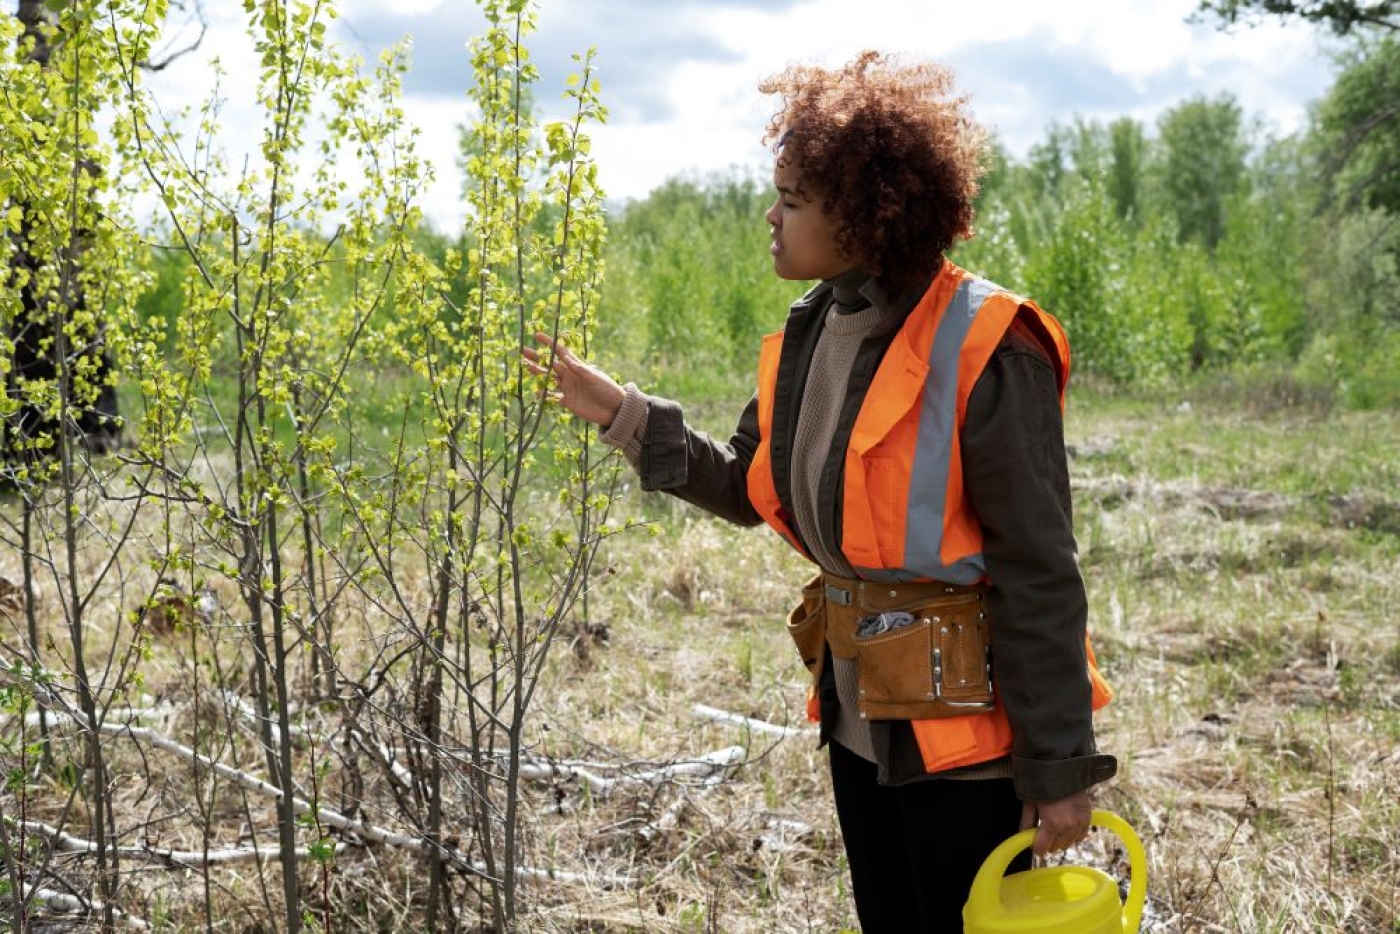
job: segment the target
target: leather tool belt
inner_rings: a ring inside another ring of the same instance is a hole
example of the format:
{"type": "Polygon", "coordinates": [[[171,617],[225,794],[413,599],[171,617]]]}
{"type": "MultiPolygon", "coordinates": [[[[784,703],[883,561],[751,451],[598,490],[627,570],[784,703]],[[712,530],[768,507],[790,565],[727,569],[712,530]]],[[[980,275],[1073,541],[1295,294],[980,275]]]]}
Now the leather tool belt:
{"type": "Polygon", "coordinates": [[[827,646],[833,657],[857,661],[859,716],[870,719],[930,719],[992,711],[994,705],[988,612],[985,603],[986,584],[959,586],[938,582],[890,583],[847,579],[819,573],[803,587],[802,602],[789,613],[788,630],[816,684],[819,680],[827,646]]]}

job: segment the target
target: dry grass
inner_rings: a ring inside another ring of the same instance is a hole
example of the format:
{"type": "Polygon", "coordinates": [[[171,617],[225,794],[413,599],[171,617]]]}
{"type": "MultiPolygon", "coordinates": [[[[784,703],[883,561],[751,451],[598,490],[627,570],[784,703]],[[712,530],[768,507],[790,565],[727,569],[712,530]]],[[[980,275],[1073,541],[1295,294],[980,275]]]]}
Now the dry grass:
{"type": "MultiPolygon", "coordinates": [[[[1081,545],[1099,657],[1120,693],[1098,722],[1102,747],[1120,756],[1121,776],[1100,791],[1100,803],[1126,816],[1144,836],[1151,864],[1146,931],[1156,932],[1400,931],[1400,626],[1400,530],[1390,524],[1400,506],[1400,417],[1349,416],[1326,423],[1141,410],[1109,402],[1075,415],[1070,426],[1081,545]]],[[[780,622],[807,569],[770,534],[724,526],[659,497],[635,497],[626,509],[657,517],[659,534],[612,538],[596,569],[588,619],[575,621],[552,655],[526,737],[532,754],[616,777],[743,744],[746,760],[718,786],[690,777],[602,794],[573,774],[529,783],[523,864],[583,875],[583,880],[530,883],[525,931],[827,932],[856,927],[824,765],[810,732],[783,739],[696,716],[696,703],[799,729],[805,686],[780,622]]],[[[198,812],[191,770],[129,743],[110,742],[121,810],[167,846],[197,847],[207,824],[216,843],[236,843],[274,823],[268,802],[225,789],[198,812]]],[[[333,930],[414,929],[425,874],[418,858],[345,839],[331,874],[303,873],[313,910],[328,893],[333,930]]],[[[232,641],[201,650],[178,634],[154,642],[143,669],[148,688],[184,706],[163,726],[176,736],[201,736],[228,761],[258,772],[261,760],[248,727],[190,690],[199,659],[214,651],[234,684],[241,661],[232,641]]],[[[161,930],[204,930],[203,874],[129,862],[131,906],[161,930]]],[[[244,862],[208,872],[217,931],[275,930],[276,874],[244,862]]],[[[354,756],[327,753],[324,799],[385,824],[393,822],[390,789],[350,767],[354,756]]],[[[1076,857],[1109,869],[1119,860],[1109,841],[1097,840],[1076,857]]],[[[66,789],[55,786],[36,796],[36,816],[55,818],[66,789]]],[[[308,710],[305,725],[333,733],[334,711],[308,710]]],[[[15,578],[12,560],[0,555],[0,576],[15,578]]],[[[355,623],[369,640],[374,620],[355,623]]]]}
{"type": "MultiPolygon", "coordinates": [[[[1111,403],[1070,425],[1081,541],[1097,648],[1120,694],[1100,718],[1101,745],[1121,757],[1121,776],[1100,791],[1100,803],[1127,816],[1147,841],[1151,898],[1144,930],[1156,932],[1393,932],[1400,917],[1400,575],[1400,530],[1394,527],[1400,435],[1394,415],[1347,415],[1326,424],[1284,417],[1262,422],[1195,412],[1143,412],[1111,403]]],[[[610,559],[617,572],[600,591],[613,642],[585,671],[558,670],[567,683],[555,701],[583,694],[589,714],[572,729],[616,754],[697,754],[735,739],[733,728],[699,724],[689,713],[697,701],[784,723],[800,712],[803,686],[778,622],[805,570],[768,535],[732,529],[662,503],[646,504],[663,515],[663,542],[623,542],[610,559]]],[[[657,881],[693,923],[638,902],[630,914],[636,929],[826,931],[854,926],[821,759],[804,739],[788,739],[739,772],[720,794],[698,800],[679,833],[691,849],[657,881]],[[809,821],[815,831],[782,856],[778,887],[771,872],[755,875],[754,827],[771,816],[809,821]],[[716,865],[723,867],[721,896],[716,901],[716,865]]]]}

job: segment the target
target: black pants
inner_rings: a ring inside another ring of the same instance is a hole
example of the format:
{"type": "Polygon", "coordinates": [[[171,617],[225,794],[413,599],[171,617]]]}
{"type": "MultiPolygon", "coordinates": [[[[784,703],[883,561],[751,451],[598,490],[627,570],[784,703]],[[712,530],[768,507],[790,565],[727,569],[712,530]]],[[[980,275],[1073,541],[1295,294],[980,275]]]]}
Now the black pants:
{"type": "MultiPolygon", "coordinates": [[[[830,763],[837,810],[852,877],[854,897],[863,934],[962,934],[961,912],[973,879],[988,853],[1017,830],[1022,809],[1010,779],[920,781],[896,787],[878,785],[875,765],[831,741],[830,763]]],[[[1031,868],[1028,850],[1014,861],[1009,872],[1031,868]]]]}

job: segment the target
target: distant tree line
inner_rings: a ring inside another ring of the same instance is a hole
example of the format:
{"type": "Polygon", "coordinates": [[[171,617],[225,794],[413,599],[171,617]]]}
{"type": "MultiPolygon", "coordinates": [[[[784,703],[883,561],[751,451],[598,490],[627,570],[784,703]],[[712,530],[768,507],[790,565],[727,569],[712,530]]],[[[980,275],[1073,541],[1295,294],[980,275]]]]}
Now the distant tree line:
{"type": "MultiPolygon", "coordinates": [[[[1235,373],[1267,381],[1285,395],[1302,391],[1358,407],[1400,404],[1400,313],[1392,297],[1400,291],[1400,47],[1394,30],[1369,24],[1391,15],[1387,5],[1373,5],[1370,19],[1357,13],[1335,27],[1350,36],[1336,83],[1316,106],[1305,131],[1277,139],[1229,96],[1185,99],[1150,125],[1131,118],[1051,124],[1023,160],[998,147],[981,195],[977,236],[957,250],[955,261],[1038,300],[1066,323],[1074,346],[1076,369],[1121,384],[1156,385],[1235,373]]],[[[667,388],[701,391],[718,376],[738,385],[748,378],[758,337],[781,326],[785,308],[801,289],[773,278],[762,214],[771,199],[767,178],[737,172],[706,178],[674,181],[613,213],[599,345],[628,361],[651,360],[667,388]]],[[[1245,4],[1216,4],[1233,18],[1245,15],[1245,4]]]]}

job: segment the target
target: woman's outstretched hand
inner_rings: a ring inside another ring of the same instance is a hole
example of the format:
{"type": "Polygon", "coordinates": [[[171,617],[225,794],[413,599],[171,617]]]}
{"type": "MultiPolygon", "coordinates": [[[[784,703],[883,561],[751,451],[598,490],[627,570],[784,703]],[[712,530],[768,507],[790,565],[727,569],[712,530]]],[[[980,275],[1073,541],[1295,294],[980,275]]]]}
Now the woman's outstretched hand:
{"type": "Polygon", "coordinates": [[[623,387],[602,371],[576,356],[560,342],[543,333],[536,333],[535,338],[541,349],[521,348],[527,368],[534,374],[548,377],[550,385],[546,392],[546,397],[561,404],[576,416],[603,427],[611,426],[621,406],[625,395],[623,387]]]}

